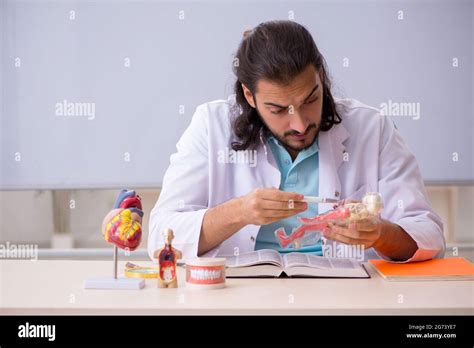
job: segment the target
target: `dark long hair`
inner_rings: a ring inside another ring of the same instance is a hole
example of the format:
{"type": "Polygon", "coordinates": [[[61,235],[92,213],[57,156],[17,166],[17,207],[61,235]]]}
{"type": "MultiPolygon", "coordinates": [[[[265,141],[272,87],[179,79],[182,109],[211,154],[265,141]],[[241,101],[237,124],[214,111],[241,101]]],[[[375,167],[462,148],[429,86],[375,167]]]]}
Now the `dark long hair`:
{"type": "Polygon", "coordinates": [[[284,84],[289,83],[311,63],[320,74],[323,87],[323,105],[321,123],[319,127],[319,131],[327,131],[335,124],[340,123],[341,119],[335,108],[335,102],[331,93],[331,86],[325,61],[308,30],[300,24],[285,20],[263,22],[253,29],[245,32],[234,59],[233,69],[236,79],[234,89],[236,96],[235,117],[232,123],[233,131],[238,140],[232,143],[233,150],[257,149],[259,143],[261,130],[267,135],[269,131],[261,119],[257,111],[245,99],[242,83],[255,95],[257,82],[262,78],[284,84]]]}

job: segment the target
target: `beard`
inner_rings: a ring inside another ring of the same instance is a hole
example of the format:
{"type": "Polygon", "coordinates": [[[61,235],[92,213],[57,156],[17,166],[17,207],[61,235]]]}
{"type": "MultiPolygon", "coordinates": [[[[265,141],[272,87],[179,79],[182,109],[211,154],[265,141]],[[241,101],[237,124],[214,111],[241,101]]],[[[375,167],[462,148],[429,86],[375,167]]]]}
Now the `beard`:
{"type": "Polygon", "coordinates": [[[276,139],[286,148],[295,151],[301,151],[306,149],[312,146],[316,140],[319,134],[320,129],[319,124],[312,123],[306,128],[305,133],[308,132],[308,136],[313,129],[316,129],[316,133],[311,141],[307,144],[302,144],[299,146],[295,146],[289,143],[288,135],[289,136],[296,134],[301,134],[298,132],[293,130],[285,132],[283,135],[278,134],[272,131],[270,127],[269,127],[261,116],[259,111],[256,109],[264,128],[264,130],[267,135],[272,135],[276,139]]]}
{"type": "MultiPolygon", "coordinates": [[[[313,138],[310,142],[306,143],[304,143],[298,146],[295,146],[289,143],[288,136],[290,136],[296,134],[300,134],[299,132],[295,131],[288,131],[283,134],[283,136],[277,135],[279,134],[274,134],[269,128],[269,130],[274,137],[287,148],[294,151],[299,151],[304,150],[312,146],[316,140],[319,134],[319,126],[314,123],[311,123],[306,129],[304,133],[308,134],[309,137],[312,132],[314,128],[316,131],[313,138]]],[[[305,141],[306,142],[306,138],[305,141]]]]}

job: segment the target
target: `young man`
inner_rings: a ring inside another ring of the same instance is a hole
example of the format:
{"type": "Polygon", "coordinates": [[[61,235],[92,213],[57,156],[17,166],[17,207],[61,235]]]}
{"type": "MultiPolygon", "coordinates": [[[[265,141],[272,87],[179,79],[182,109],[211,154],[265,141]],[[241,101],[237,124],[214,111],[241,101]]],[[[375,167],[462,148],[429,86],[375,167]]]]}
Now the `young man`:
{"type": "Polygon", "coordinates": [[[177,144],[177,152],[172,155],[159,199],[151,214],[148,248],[150,256],[163,244],[160,231],[168,227],[175,231],[175,247],[183,251],[183,257],[232,255],[269,247],[283,252],[294,251],[280,248],[274,235],[276,228],[283,227],[288,235],[298,224],[297,216],[310,217],[331,209],[333,205],[301,203],[303,195],[340,199],[360,200],[367,191],[381,192],[385,206],[380,219],[348,226],[332,225],[323,231],[324,237],[320,242],[297,250],[318,255],[323,255],[322,246],[362,246],[365,250],[365,259],[379,256],[390,261],[403,262],[424,260],[444,255],[445,245],[441,220],[429,204],[417,164],[392,122],[374,109],[351,99],[334,100],[324,59],[310,34],[302,25],[289,21],[273,21],[261,24],[250,32],[246,32],[237,52],[234,67],[236,77],[235,96],[201,105],[197,108],[191,123],[177,144]]]}

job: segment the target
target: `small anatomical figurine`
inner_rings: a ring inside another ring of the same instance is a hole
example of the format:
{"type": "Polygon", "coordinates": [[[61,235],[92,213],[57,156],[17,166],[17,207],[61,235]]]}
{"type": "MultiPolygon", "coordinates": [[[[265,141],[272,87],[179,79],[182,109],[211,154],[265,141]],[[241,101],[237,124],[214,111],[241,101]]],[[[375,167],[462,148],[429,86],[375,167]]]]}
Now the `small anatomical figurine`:
{"type": "MultiPolygon", "coordinates": [[[[281,247],[285,248],[292,245],[297,249],[304,245],[305,238],[313,244],[316,242],[315,238],[308,238],[308,232],[312,233],[323,230],[327,227],[329,223],[345,223],[354,222],[372,217],[373,218],[378,217],[383,207],[382,199],[379,193],[375,192],[368,192],[363,198],[361,203],[348,203],[326,213],[318,215],[312,218],[298,218],[302,225],[293,230],[290,235],[286,235],[285,231],[282,227],[275,231],[275,235],[281,247]]],[[[321,238],[319,232],[317,239],[321,238]]]]}
{"type": "Polygon", "coordinates": [[[182,252],[172,247],[172,241],[174,237],[174,232],[170,229],[165,229],[163,233],[165,244],[163,248],[155,251],[154,256],[158,261],[159,270],[158,281],[158,288],[177,288],[178,285],[177,278],[176,266],[177,260],[182,258],[182,252]]]}

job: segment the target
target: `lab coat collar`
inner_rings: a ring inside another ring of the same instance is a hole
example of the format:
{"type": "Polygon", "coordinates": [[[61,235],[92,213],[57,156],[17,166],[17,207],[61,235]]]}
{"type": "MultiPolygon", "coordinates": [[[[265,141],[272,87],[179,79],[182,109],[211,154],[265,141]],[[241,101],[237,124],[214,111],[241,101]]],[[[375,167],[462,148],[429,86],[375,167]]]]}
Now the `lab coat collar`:
{"type": "MultiPolygon", "coordinates": [[[[350,136],[349,132],[345,128],[342,123],[334,125],[329,131],[319,133],[319,196],[329,198],[341,199],[341,182],[338,174],[338,170],[344,160],[346,149],[344,143],[350,136]]],[[[319,204],[319,214],[331,209],[332,209],[332,204],[319,204]]]]}
{"type": "Polygon", "coordinates": [[[278,165],[272,153],[271,149],[267,148],[268,142],[267,144],[268,139],[265,139],[265,135],[262,129],[259,136],[262,147],[264,152],[261,156],[264,161],[264,164],[268,166],[267,171],[268,175],[264,175],[263,182],[264,187],[272,187],[279,188],[281,181],[281,176],[279,168],[278,170],[278,165]]]}
{"type": "MultiPolygon", "coordinates": [[[[344,160],[344,156],[346,152],[346,147],[343,143],[351,136],[342,123],[333,126],[329,131],[319,132],[318,138],[319,156],[319,196],[327,198],[341,199],[341,182],[338,174],[338,170],[344,160]]],[[[279,187],[280,181],[280,177],[278,167],[272,152],[267,150],[266,141],[269,139],[264,139],[264,135],[261,131],[260,138],[264,152],[264,157],[271,166],[271,175],[268,179],[273,187],[279,187]]],[[[332,209],[332,204],[318,204],[319,214],[332,209]]]]}

